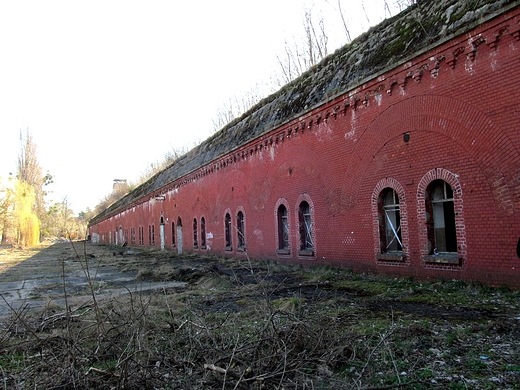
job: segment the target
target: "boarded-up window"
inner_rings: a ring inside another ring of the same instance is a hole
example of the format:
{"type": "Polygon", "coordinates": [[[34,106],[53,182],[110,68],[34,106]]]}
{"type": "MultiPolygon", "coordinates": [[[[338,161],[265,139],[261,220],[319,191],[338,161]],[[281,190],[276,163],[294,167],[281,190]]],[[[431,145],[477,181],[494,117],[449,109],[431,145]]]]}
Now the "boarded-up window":
{"type": "Polygon", "coordinates": [[[304,201],[300,203],[298,215],[299,219],[300,247],[300,251],[307,253],[312,254],[314,245],[313,246],[312,227],[313,229],[309,202],[304,201]]]}
{"type": "Polygon", "coordinates": [[[400,212],[399,198],[395,190],[391,188],[385,188],[381,193],[378,200],[379,220],[380,246],[381,253],[393,253],[402,251],[401,223],[400,212]]]}
{"type": "Polygon", "coordinates": [[[245,234],[245,220],[244,215],[242,211],[237,212],[237,247],[241,249],[244,249],[246,245],[245,234]]]}

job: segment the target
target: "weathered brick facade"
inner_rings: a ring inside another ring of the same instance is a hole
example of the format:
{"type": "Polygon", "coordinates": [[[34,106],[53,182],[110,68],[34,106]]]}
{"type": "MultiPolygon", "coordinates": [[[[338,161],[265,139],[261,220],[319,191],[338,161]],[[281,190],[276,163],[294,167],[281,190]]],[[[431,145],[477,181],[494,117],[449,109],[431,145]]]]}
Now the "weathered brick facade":
{"type": "MultiPolygon", "coordinates": [[[[91,221],[90,234],[95,241],[118,244],[126,240],[129,245],[155,245],[178,251],[245,256],[306,264],[328,264],[357,270],[423,278],[475,280],[494,285],[506,284],[520,288],[520,261],[515,251],[520,235],[520,9],[517,2],[502,2],[497,12],[463,31],[416,50],[414,56],[393,65],[297,114],[270,126],[244,142],[238,142],[219,155],[207,157],[217,138],[208,141],[178,164],[202,160],[176,176],[171,168],[91,221]],[[196,152],[206,158],[193,157],[196,152]]],[[[247,132],[247,120],[255,121],[261,111],[254,109],[239,121],[247,132]]],[[[231,127],[222,131],[219,137],[231,139],[235,136],[231,127]]]]}

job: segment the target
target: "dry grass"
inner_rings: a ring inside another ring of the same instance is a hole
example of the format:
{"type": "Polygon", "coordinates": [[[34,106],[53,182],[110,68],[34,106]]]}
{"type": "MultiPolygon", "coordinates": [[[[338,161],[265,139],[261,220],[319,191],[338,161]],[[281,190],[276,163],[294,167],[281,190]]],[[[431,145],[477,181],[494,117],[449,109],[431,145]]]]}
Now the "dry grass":
{"type": "MultiPolygon", "coordinates": [[[[0,323],[0,389],[113,389],[431,389],[520,389],[519,293],[453,281],[426,283],[353,274],[349,271],[323,267],[306,269],[253,260],[253,273],[248,261],[193,256],[179,257],[169,252],[145,251],[131,256],[106,256],[103,262],[134,270],[141,278],[182,280],[188,282],[187,287],[144,291],[131,291],[108,300],[96,299],[95,287],[90,288],[91,299],[81,307],[50,304],[37,312],[30,312],[24,307],[13,307],[11,315],[0,323]]],[[[89,253],[98,249],[87,246],[80,253],[78,261],[88,262],[89,253]]]]}

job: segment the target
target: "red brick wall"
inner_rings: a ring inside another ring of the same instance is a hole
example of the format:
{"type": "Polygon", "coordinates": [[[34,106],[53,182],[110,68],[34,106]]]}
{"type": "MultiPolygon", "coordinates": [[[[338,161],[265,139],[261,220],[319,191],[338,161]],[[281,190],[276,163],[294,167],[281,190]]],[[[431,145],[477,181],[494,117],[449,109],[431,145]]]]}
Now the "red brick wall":
{"type": "Polygon", "coordinates": [[[207,248],[196,251],[235,256],[246,256],[237,249],[236,213],[244,212],[247,251],[251,257],[307,264],[328,264],[347,267],[360,271],[380,272],[419,278],[455,278],[520,287],[520,261],[514,252],[520,233],[520,44],[520,9],[481,26],[469,34],[455,38],[323,105],[154,194],[147,196],[134,206],[90,228],[106,243],[120,226],[126,229],[144,227],[144,244],[148,244],[148,225],[155,224],[155,246],[160,246],[159,227],[161,215],[165,219],[166,248],[171,248],[172,223],[182,218],[183,251],[193,251],[193,219],[197,218],[200,233],[200,219],[205,218],[207,248]],[[424,262],[428,252],[425,201],[425,188],[435,179],[443,179],[453,188],[459,264],[424,262]],[[377,198],[383,188],[394,188],[400,197],[403,258],[395,261],[378,258],[379,246],[377,198]],[[311,210],[313,255],[300,255],[298,204],[305,199],[311,210]],[[288,209],[290,237],[290,254],[278,254],[277,209],[282,202],[288,209]],[[225,251],[224,215],[230,213],[233,226],[233,250],[225,251]],[[165,195],[165,200],[154,200],[155,195],[165,195]]]}

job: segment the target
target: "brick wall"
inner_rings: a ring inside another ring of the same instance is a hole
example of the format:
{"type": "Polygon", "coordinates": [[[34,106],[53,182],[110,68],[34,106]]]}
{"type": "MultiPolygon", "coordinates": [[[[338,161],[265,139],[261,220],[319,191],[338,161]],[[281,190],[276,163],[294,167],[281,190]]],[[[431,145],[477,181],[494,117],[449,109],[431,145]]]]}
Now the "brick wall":
{"type": "Polygon", "coordinates": [[[246,250],[250,257],[305,264],[331,264],[361,271],[378,272],[420,278],[455,278],[520,287],[520,261],[514,253],[520,230],[520,12],[517,8],[388,72],[272,131],[153,193],[147,195],[89,228],[105,242],[113,241],[117,230],[144,227],[144,244],[148,244],[148,226],[154,225],[156,247],[160,245],[159,227],[162,216],[165,227],[167,249],[204,252],[240,257],[246,254],[237,248],[236,214],[241,210],[245,217],[246,250]],[[444,180],[452,189],[457,248],[453,258],[431,257],[425,193],[433,180],[444,180]],[[381,256],[379,194],[386,188],[392,188],[399,196],[402,250],[399,256],[381,256]],[[278,252],[277,210],[280,203],[287,206],[290,238],[288,252],[278,252]],[[197,218],[199,229],[202,216],[205,221],[206,249],[193,249],[193,219],[197,218]],[[225,250],[225,213],[232,215],[232,248],[225,250]],[[301,251],[301,236],[306,223],[313,251],[301,251]],[[309,204],[310,218],[304,220],[299,209],[302,202],[309,204]],[[182,223],[182,243],[177,238],[177,223],[182,223]],[[172,234],[177,241],[172,248],[172,234]]]}

